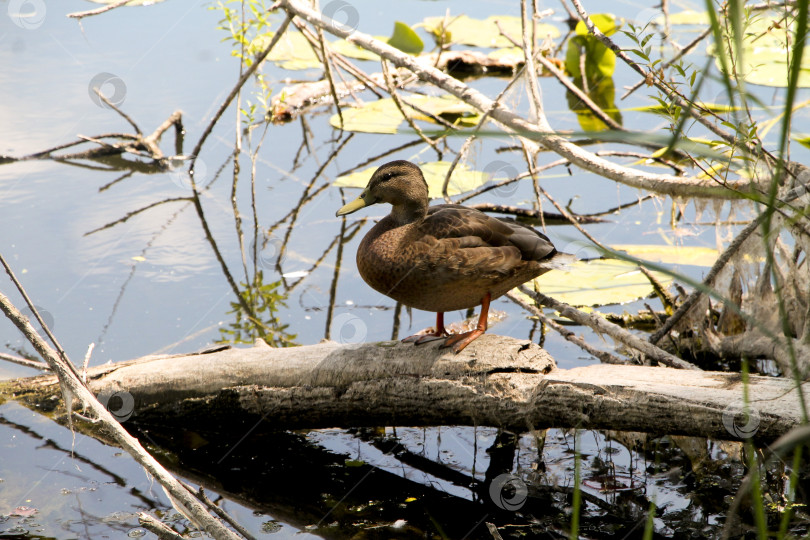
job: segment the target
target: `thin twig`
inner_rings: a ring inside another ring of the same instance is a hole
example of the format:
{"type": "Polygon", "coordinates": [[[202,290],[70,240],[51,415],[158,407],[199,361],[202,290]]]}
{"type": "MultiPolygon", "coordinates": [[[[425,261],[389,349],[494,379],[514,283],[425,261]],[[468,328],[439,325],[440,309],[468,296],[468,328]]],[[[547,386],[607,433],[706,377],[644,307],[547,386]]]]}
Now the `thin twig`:
{"type": "MultiPolygon", "coordinates": [[[[265,49],[254,59],[253,63],[242,75],[230,92],[206,127],[191,154],[192,164],[191,169],[193,172],[193,165],[204,143],[223,114],[244,85],[248,78],[252,76],[269,54],[284,34],[292,19],[292,15],[288,15],[275,33],[271,41],[265,49]]],[[[192,173],[192,183],[194,182],[192,173]]]]}
{"type": "Polygon", "coordinates": [[[8,264],[4,257],[0,253],[0,263],[3,267],[30,310],[39,324],[58,352],[59,356],[65,363],[73,374],[78,377],[78,373],[73,365],[69,360],[63,348],[41,316],[22,285],[17,278],[11,267],[8,264]]]}
{"type": "Polygon", "coordinates": [[[193,202],[193,197],[176,197],[174,198],[170,198],[155,202],[135,210],[127,213],[121,218],[85,233],[83,236],[88,236],[122,223],[139,214],[154,207],[169,203],[182,201],[189,202],[193,202]]]}
{"type": "Polygon", "coordinates": [[[32,360],[5,353],[0,352],[0,360],[4,360],[13,363],[27,367],[36,369],[44,371],[51,371],[50,367],[44,362],[32,360]]]}
{"type": "Polygon", "coordinates": [[[563,338],[579,347],[598,359],[603,363],[623,365],[630,364],[631,362],[616,356],[608,352],[597,349],[586,342],[583,338],[544,314],[542,310],[527,302],[522,298],[513,292],[508,292],[505,296],[537,317],[544,324],[550,327],[559,333],[563,338]]]}
{"type": "MultiPolygon", "coordinates": [[[[538,210],[513,206],[488,203],[480,203],[467,206],[484,212],[491,212],[514,215],[519,217],[531,219],[542,219],[545,223],[554,224],[570,224],[570,219],[560,214],[538,211],[538,210]]],[[[597,217],[593,217],[586,215],[572,215],[574,219],[581,223],[603,223],[607,221],[597,217]]]]}
{"type": "MultiPolygon", "coordinates": [[[[256,537],[254,536],[223,509],[215,503],[207,496],[203,487],[201,485],[197,492],[197,496],[204,504],[221,518],[232,526],[247,540],[256,540],[256,537]]],[[[185,482],[184,484],[188,490],[193,491],[185,482]]]]}
{"type": "Polygon", "coordinates": [[[139,127],[130,116],[125,113],[113,103],[105,96],[101,93],[101,89],[97,87],[93,87],[93,90],[100,99],[107,105],[116,112],[128,122],[135,130],[138,135],[143,135],[139,127]]]}
{"type": "MultiPolygon", "coordinates": [[[[714,285],[714,281],[728,262],[739,250],[748,238],[763,222],[766,214],[762,213],[740,232],[734,240],[718,258],[704,279],[702,283],[705,287],[710,288],[714,285]]],[[[653,344],[658,343],[684,316],[688,314],[702,296],[704,292],[700,289],[696,289],[683,302],[663,326],[650,336],[649,341],[653,344]]]]}
{"type": "Polygon", "coordinates": [[[437,154],[439,162],[442,158],[442,152],[438,147],[436,142],[425,135],[421,129],[416,123],[411,116],[406,113],[403,103],[397,92],[389,70],[387,61],[383,59],[381,62],[383,76],[388,92],[400,113],[408,124],[426,144],[432,147],[437,154]]]}
{"type": "Polygon", "coordinates": [[[148,514],[142,512],[138,514],[138,519],[141,526],[156,535],[159,540],[187,540],[187,537],[181,535],[172,529],[167,525],[148,514]]]}
{"type": "MultiPolygon", "coordinates": [[[[676,62],[682,57],[687,54],[712,32],[712,28],[710,27],[705,30],[691,42],[688,44],[669,60],[660,65],[660,69],[666,69],[676,62]]],[[[630,88],[621,96],[620,100],[624,100],[648,81],[644,78],[643,78],[630,88]]]]}
{"type": "MultiPolygon", "coordinates": [[[[442,187],[442,195],[445,201],[449,203],[453,203],[448,194],[448,188],[451,175],[458,163],[466,154],[473,141],[475,140],[479,131],[487,121],[492,113],[501,103],[506,94],[514,85],[520,79],[520,75],[525,68],[524,65],[512,78],[506,86],[496,97],[493,101],[491,106],[481,117],[474,128],[472,134],[466,139],[447,172],[442,187]]],[[[489,186],[490,190],[510,182],[502,182],[494,186],[489,186]]],[[[467,198],[463,197],[456,202],[456,205],[467,198]]]]}
{"type": "Polygon", "coordinates": [[[106,12],[119,7],[123,6],[133,0],[120,0],[118,1],[95,9],[79,12],[75,12],[67,14],[67,18],[74,18],[80,20],[85,17],[92,16],[106,12]]]}
{"type": "Polygon", "coordinates": [[[327,48],[326,41],[323,33],[323,29],[318,28],[317,34],[320,51],[322,56],[321,60],[324,67],[325,76],[329,84],[329,88],[336,108],[340,123],[340,128],[342,131],[344,124],[343,115],[331,69],[330,51],[327,48]]]}
{"type": "MultiPolygon", "coordinates": [[[[603,122],[612,129],[622,131],[627,131],[602,110],[596,103],[591,100],[589,96],[568,79],[562,72],[539,51],[539,52],[532,57],[537,61],[542,64],[545,69],[557,78],[560,83],[568,90],[576,96],[587,108],[603,122]]],[[[517,47],[522,47],[517,41],[502,28],[499,21],[495,21],[497,27],[501,35],[517,47]]]]}
{"type": "Polygon", "coordinates": [[[587,326],[599,333],[605,334],[646,356],[650,359],[672,368],[700,370],[697,366],[679,358],[657,347],[615,324],[609,322],[597,313],[585,313],[571,306],[535,291],[529,289],[524,285],[520,285],[519,290],[532,298],[540,304],[558,311],[562,316],[566,317],[579,324],[587,326]]]}

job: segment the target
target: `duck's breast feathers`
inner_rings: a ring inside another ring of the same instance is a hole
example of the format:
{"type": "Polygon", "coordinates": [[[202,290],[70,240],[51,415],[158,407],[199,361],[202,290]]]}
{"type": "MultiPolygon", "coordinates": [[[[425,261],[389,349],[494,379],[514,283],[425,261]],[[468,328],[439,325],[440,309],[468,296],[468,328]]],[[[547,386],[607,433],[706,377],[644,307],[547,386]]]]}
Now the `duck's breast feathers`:
{"type": "Polygon", "coordinates": [[[493,248],[499,254],[494,257],[501,257],[507,252],[511,252],[522,261],[540,261],[554,256],[556,250],[551,242],[546,236],[532,228],[521,224],[513,220],[493,218],[477,210],[457,205],[437,205],[430,208],[426,217],[418,229],[426,236],[432,236],[439,241],[443,240],[458,239],[460,248],[493,248]]]}

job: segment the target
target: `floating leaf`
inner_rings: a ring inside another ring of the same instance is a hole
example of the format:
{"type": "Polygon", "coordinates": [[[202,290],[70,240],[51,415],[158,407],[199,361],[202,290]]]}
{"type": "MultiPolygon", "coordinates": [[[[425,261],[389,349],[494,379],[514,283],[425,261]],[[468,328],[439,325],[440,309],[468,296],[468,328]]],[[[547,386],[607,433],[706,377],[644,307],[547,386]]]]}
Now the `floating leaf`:
{"type": "Polygon", "coordinates": [[[518,47],[507,47],[505,48],[501,48],[490,52],[487,56],[492,59],[501,61],[505,63],[513,63],[518,64],[524,62],[525,56],[522,48],[518,47]]]}
{"type": "MultiPolygon", "coordinates": [[[[513,45],[510,41],[501,35],[498,25],[502,28],[504,32],[517,41],[521,41],[522,29],[520,17],[501,15],[491,16],[485,19],[474,19],[464,15],[447,17],[448,24],[444,29],[449,31],[453,43],[482,47],[497,48],[512,47],[513,45]]],[[[441,29],[445,21],[445,17],[427,17],[421,24],[426,30],[435,36],[441,34],[441,29]]],[[[536,27],[536,35],[541,38],[549,37],[556,38],[560,36],[559,30],[552,25],[540,23],[536,27]]]]}
{"type": "Polygon", "coordinates": [[[717,249],[700,246],[658,245],[620,244],[611,246],[614,250],[625,252],[630,256],[656,263],[671,265],[689,265],[711,267],[719,256],[717,249]]]}
{"type": "MultiPolygon", "coordinates": [[[[299,32],[293,32],[287,31],[266,58],[287,70],[297,70],[319,68],[321,64],[305,37],[299,32]]],[[[251,43],[248,51],[251,55],[255,55],[264,50],[269,44],[275,33],[269,32],[255,38],[251,43]]]]}
{"type": "MultiPolygon", "coordinates": [[[[343,39],[330,43],[330,45],[334,51],[344,56],[360,60],[379,61],[380,59],[378,55],[343,39]]],[[[386,38],[377,38],[385,41],[386,38]]]]}
{"type": "MultiPolygon", "coordinates": [[[[490,175],[483,172],[471,170],[464,165],[459,163],[454,170],[448,185],[448,194],[452,196],[473,190],[487,183],[490,179],[490,175]]],[[[441,162],[430,162],[419,165],[429,186],[429,197],[434,198],[442,197],[442,187],[451,163],[443,161],[441,162]]],[[[332,185],[337,187],[365,188],[377,166],[374,166],[337,178],[332,185]]]]}
{"type": "Polygon", "coordinates": [[[408,54],[416,55],[422,52],[424,45],[423,41],[411,27],[404,23],[397,21],[396,20],[392,36],[387,41],[388,44],[408,54]]]}
{"type": "MultiPolygon", "coordinates": [[[[395,134],[397,129],[404,121],[402,115],[391,97],[364,104],[360,107],[342,109],[343,129],[347,131],[358,132],[388,134],[395,134]]],[[[337,129],[341,129],[341,122],[338,114],[334,114],[329,121],[331,125],[337,129]]]]}
{"type": "MultiPolygon", "coordinates": [[[[393,134],[405,121],[401,113],[391,97],[363,104],[359,107],[342,109],[343,121],[343,129],[349,131],[372,133],[393,134]]],[[[402,100],[406,103],[410,103],[431,114],[442,118],[456,125],[463,127],[474,125],[478,122],[479,115],[476,109],[451,96],[434,97],[430,96],[403,96],[402,100]]],[[[405,105],[405,110],[409,117],[415,120],[432,121],[430,117],[424,115],[405,105]]],[[[330,118],[330,124],[336,128],[340,129],[340,117],[336,114],[330,118]]]]}
{"type": "MultiPolygon", "coordinates": [[[[743,39],[743,60],[735,62],[735,69],[750,84],[774,87],[786,87],[788,80],[788,69],[792,56],[793,43],[795,42],[795,32],[785,28],[785,21],[780,17],[762,16],[752,20],[746,27],[743,39]]],[[[798,87],[810,87],[810,46],[805,46],[800,67],[798,87]]],[[[716,46],[712,44],[707,52],[716,56],[716,46]]],[[[715,62],[719,70],[723,68],[717,56],[715,62]]]]}
{"type": "MultiPolygon", "coordinates": [[[[685,10],[677,13],[670,14],[669,19],[669,23],[673,25],[698,25],[707,26],[711,23],[708,14],[704,11],[699,12],[691,10],[685,10]]],[[[662,27],[664,23],[664,18],[663,15],[653,20],[662,27]]]]}
{"type": "MultiPolygon", "coordinates": [[[[598,306],[627,303],[650,295],[653,291],[652,285],[636,264],[616,259],[598,259],[590,261],[578,261],[570,265],[567,270],[556,270],[543,275],[534,280],[537,290],[558,300],[574,306],[598,306]]],[[[674,280],[664,273],[652,272],[655,278],[666,287],[674,280]]]]}
{"type": "MultiPolygon", "coordinates": [[[[454,170],[448,185],[448,195],[455,195],[471,191],[487,183],[490,179],[490,174],[469,169],[466,165],[459,163],[454,170]]],[[[452,162],[442,161],[425,163],[420,166],[428,184],[429,190],[429,196],[432,198],[438,198],[442,196],[442,188],[446,177],[452,162]]]]}

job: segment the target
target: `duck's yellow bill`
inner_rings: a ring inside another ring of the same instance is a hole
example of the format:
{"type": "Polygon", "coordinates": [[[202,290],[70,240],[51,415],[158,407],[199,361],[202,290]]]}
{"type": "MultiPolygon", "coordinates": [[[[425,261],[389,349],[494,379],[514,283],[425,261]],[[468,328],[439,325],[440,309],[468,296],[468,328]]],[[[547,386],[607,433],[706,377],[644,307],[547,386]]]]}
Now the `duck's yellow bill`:
{"type": "Polygon", "coordinates": [[[361,196],[342,207],[336,212],[336,216],[341,216],[349,214],[367,206],[369,203],[361,196]]]}

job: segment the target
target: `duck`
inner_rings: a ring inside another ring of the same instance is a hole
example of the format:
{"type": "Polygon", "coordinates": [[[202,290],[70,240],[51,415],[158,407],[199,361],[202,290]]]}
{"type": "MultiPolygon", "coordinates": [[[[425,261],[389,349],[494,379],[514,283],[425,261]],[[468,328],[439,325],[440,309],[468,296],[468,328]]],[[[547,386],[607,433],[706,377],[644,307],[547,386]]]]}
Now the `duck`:
{"type": "Polygon", "coordinates": [[[559,268],[562,257],[548,237],[533,228],[507,218],[495,218],[475,209],[456,204],[430,205],[428,185],[419,166],[403,159],[384,164],[376,169],[360,196],[337,210],[336,217],[345,216],[368,206],[383,203],[391,204],[391,212],[375,224],[360,242],[356,256],[357,269],[365,282],[376,291],[413,309],[436,312],[436,326],[401,341],[418,344],[443,339],[442,348],[451,348],[457,354],[486,331],[490,302],[514,288],[554,268],[559,268]],[[444,325],[444,312],[474,308],[482,306],[476,327],[468,332],[449,334],[444,325]]]}

